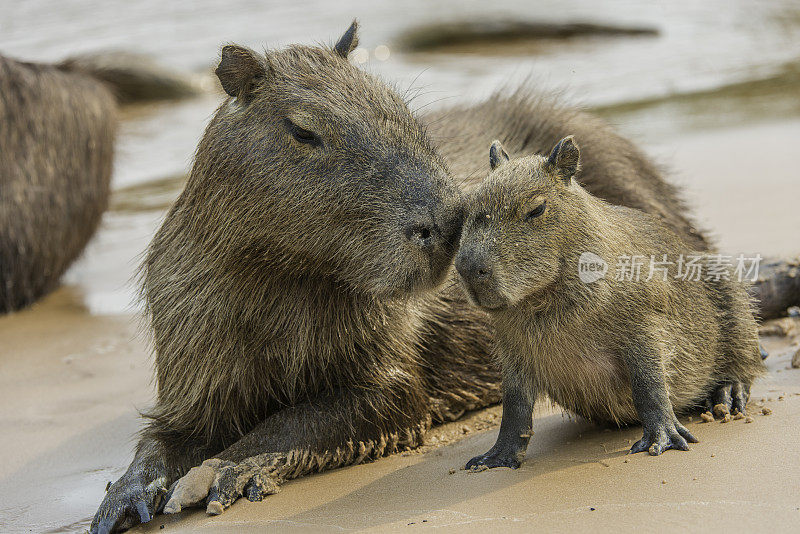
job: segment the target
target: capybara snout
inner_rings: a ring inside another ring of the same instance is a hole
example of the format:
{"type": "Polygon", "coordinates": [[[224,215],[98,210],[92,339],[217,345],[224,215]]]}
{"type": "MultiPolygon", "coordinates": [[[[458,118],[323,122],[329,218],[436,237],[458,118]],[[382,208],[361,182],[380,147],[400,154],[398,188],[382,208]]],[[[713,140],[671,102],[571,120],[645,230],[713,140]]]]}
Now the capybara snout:
{"type": "Polygon", "coordinates": [[[488,248],[476,244],[468,243],[461,246],[455,258],[455,267],[459,274],[464,289],[471,303],[486,309],[493,309],[505,306],[505,299],[499,290],[492,258],[488,248]]]}
{"type": "Polygon", "coordinates": [[[416,184],[413,195],[409,196],[402,203],[405,214],[401,219],[401,232],[409,248],[414,252],[425,255],[436,272],[432,274],[435,279],[445,275],[455,254],[460,238],[464,212],[464,198],[461,192],[444,178],[436,179],[427,178],[416,184]]]}

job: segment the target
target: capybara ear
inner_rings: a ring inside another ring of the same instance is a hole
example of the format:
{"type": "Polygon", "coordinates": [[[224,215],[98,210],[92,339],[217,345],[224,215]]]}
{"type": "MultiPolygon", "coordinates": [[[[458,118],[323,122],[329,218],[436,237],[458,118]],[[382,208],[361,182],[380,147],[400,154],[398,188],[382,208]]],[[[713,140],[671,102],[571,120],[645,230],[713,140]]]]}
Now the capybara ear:
{"type": "Polygon", "coordinates": [[[265,57],[258,54],[248,48],[236,45],[227,45],[222,50],[220,63],[215,72],[220,81],[223,88],[228,95],[239,98],[244,98],[250,94],[257,81],[266,77],[269,68],[269,64],[265,57]]]}
{"type": "Polygon", "coordinates": [[[510,159],[509,156],[502,146],[499,140],[495,140],[490,147],[489,154],[490,169],[494,170],[498,166],[504,163],[510,159]]]}
{"type": "Polygon", "coordinates": [[[546,167],[568,184],[571,179],[580,169],[580,152],[573,136],[568,136],[559,141],[553,149],[546,163],[546,167]]]}
{"type": "Polygon", "coordinates": [[[350,26],[338,41],[334,47],[334,51],[343,58],[347,58],[350,52],[357,47],[359,39],[357,34],[358,30],[358,23],[356,19],[354,19],[350,26]]]}

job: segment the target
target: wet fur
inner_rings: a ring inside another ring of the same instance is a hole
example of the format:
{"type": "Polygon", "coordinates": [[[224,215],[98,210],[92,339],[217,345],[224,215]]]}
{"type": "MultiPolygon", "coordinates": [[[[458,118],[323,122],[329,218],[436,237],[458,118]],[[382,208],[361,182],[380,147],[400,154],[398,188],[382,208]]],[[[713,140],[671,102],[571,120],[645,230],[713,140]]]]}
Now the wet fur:
{"type": "MultiPolygon", "coordinates": [[[[223,449],[271,414],[341,387],[369,388],[376,391],[419,390],[418,406],[391,407],[391,395],[373,397],[375,413],[428,411],[427,363],[421,353],[427,343],[441,343],[426,336],[448,312],[434,293],[419,294],[407,284],[427,289],[427,273],[419,273],[414,259],[407,256],[395,223],[417,204],[457,205],[459,192],[447,183],[444,164],[428,144],[421,128],[394,93],[325,49],[297,47],[269,55],[271,81],[253,91],[247,113],[258,112],[257,99],[289,105],[295,100],[324,111],[326,118],[313,124],[341,144],[331,161],[320,166],[332,176],[320,176],[320,167],[303,168],[305,158],[315,158],[287,138],[280,116],[288,111],[278,105],[268,110],[279,117],[278,123],[254,125],[239,120],[246,110],[231,99],[221,106],[201,142],[189,183],[151,244],[144,270],[144,291],[158,355],[159,400],[150,417],[170,434],[190,434],[223,449]],[[360,188],[356,180],[371,179],[382,182],[378,189],[360,188]],[[261,150],[257,159],[249,154],[258,145],[280,147],[274,152],[261,150]],[[434,177],[434,184],[415,182],[420,173],[434,177]],[[314,91],[293,94],[300,87],[311,85],[314,91]],[[355,149],[347,137],[357,139],[355,149]]],[[[440,265],[430,267],[444,274],[456,245],[452,242],[440,265]]],[[[449,315],[463,315],[463,301],[448,299],[449,315]]],[[[441,412],[464,410],[444,405],[441,412]]]]}

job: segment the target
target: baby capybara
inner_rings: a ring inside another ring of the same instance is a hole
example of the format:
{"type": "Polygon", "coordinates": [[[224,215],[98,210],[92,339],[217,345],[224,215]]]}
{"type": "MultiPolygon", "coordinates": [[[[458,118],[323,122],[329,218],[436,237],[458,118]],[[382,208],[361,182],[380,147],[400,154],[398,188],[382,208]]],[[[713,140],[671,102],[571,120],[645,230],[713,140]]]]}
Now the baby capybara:
{"type": "Polygon", "coordinates": [[[471,301],[491,314],[496,331],[496,356],[503,373],[503,418],[497,442],[490,451],[469,461],[467,467],[518,467],[530,440],[534,401],[545,395],[564,408],[591,420],[621,424],[641,422],[645,434],[630,450],[658,455],[669,448],[688,450],[688,443],[697,441],[675,416],[708,404],[723,404],[724,409],[744,413],[752,381],[764,371],[758,346],[757,329],[746,287],[732,272],[713,270],[714,255],[698,255],[659,219],[635,209],[611,205],[588,193],[575,179],[580,167],[580,152],[573,136],[560,140],[548,157],[536,155],[511,160],[497,141],[490,147],[491,174],[471,196],[455,265],[471,301]],[[635,261],[658,261],[658,270],[637,268],[635,261]],[[687,275],[684,271],[689,259],[705,268],[687,275]],[[608,266],[617,266],[617,273],[608,272],[608,266]]]}

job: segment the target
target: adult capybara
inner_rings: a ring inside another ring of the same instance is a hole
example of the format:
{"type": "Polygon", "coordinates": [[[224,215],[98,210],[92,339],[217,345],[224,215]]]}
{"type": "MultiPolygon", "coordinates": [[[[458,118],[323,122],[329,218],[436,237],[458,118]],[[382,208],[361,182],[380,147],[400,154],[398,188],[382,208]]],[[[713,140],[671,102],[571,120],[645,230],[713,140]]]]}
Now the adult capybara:
{"type": "MultiPolygon", "coordinates": [[[[355,22],[332,49],[296,45],[262,55],[238,46],[225,46],[216,74],[229,97],[219,107],[200,142],[188,184],[154,238],[144,264],[143,285],[156,353],[158,397],[129,469],[109,489],[93,521],[92,532],[105,532],[149,520],[161,502],[168,513],[202,500],[210,513],[218,513],[243,494],[257,501],[288,478],[364,460],[419,443],[431,422],[445,421],[500,399],[500,377],[488,358],[492,339],[485,313],[466,304],[453,280],[439,288],[449,276],[461,229],[463,198],[448,170],[448,162],[461,183],[475,185],[478,169],[470,147],[485,136],[508,132],[510,144],[524,151],[546,150],[585,116],[521,97],[436,114],[428,121],[444,160],[403,100],[382,82],[346,61],[357,41],[355,22]],[[168,498],[163,493],[177,480],[168,498]]],[[[586,138],[586,166],[594,172],[585,185],[611,202],[634,205],[664,218],[685,240],[702,244],[675,192],[637,150],[596,120],[586,117],[595,133],[586,138]]]]}
{"type": "Polygon", "coordinates": [[[465,411],[499,401],[499,376],[486,359],[491,339],[480,312],[471,311],[462,298],[435,291],[448,275],[461,229],[461,194],[419,123],[401,98],[380,81],[348,63],[347,56],[357,43],[355,23],[332,48],[294,46],[262,55],[238,46],[225,46],[216,74],[229,97],[219,108],[201,140],[187,185],[153,240],[144,263],[143,285],[157,356],[158,397],[130,468],[109,490],[93,521],[92,531],[106,532],[150,519],[167,487],[204,459],[211,478],[194,496],[178,485],[165,510],[174,511],[209,494],[208,511],[220,511],[243,493],[255,500],[286,478],[372,458],[401,448],[418,446],[431,422],[453,419],[465,411]]]}
{"type": "Polygon", "coordinates": [[[720,411],[744,414],[752,381],[765,372],[758,345],[757,327],[742,270],[722,262],[722,255],[698,254],[657,218],[635,209],[608,204],[589,193],[574,180],[580,170],[580,151],[573,136],[559,141],[548,157],[536,155],[510,160],[498,141],[490,151],[492,173],[470,197],[455,265],[472,303],[490,312],[496,331],[496,354],[503,373],[503,418],[498,439],[490,451],[471,460],[466,467],[518,467],[529,442],[534,402],[545,395],[566,409],[592,420],[621,424],[642,422],[644,435],[630,450],[658,455],[668,449],[688,450],[688,443],[697,441],[675,416],[718,403],[720,411]]]}
{"type": "Polygon", "coordinates": [[[115,99],[102,83],[84,75],[63,72],[53,66],[20,62],[0,56],[0,313],[17,310],[33,302],[54,288],[62,274],[80,254],[95,231],[107,204],[117,120],[115,99]]]}

